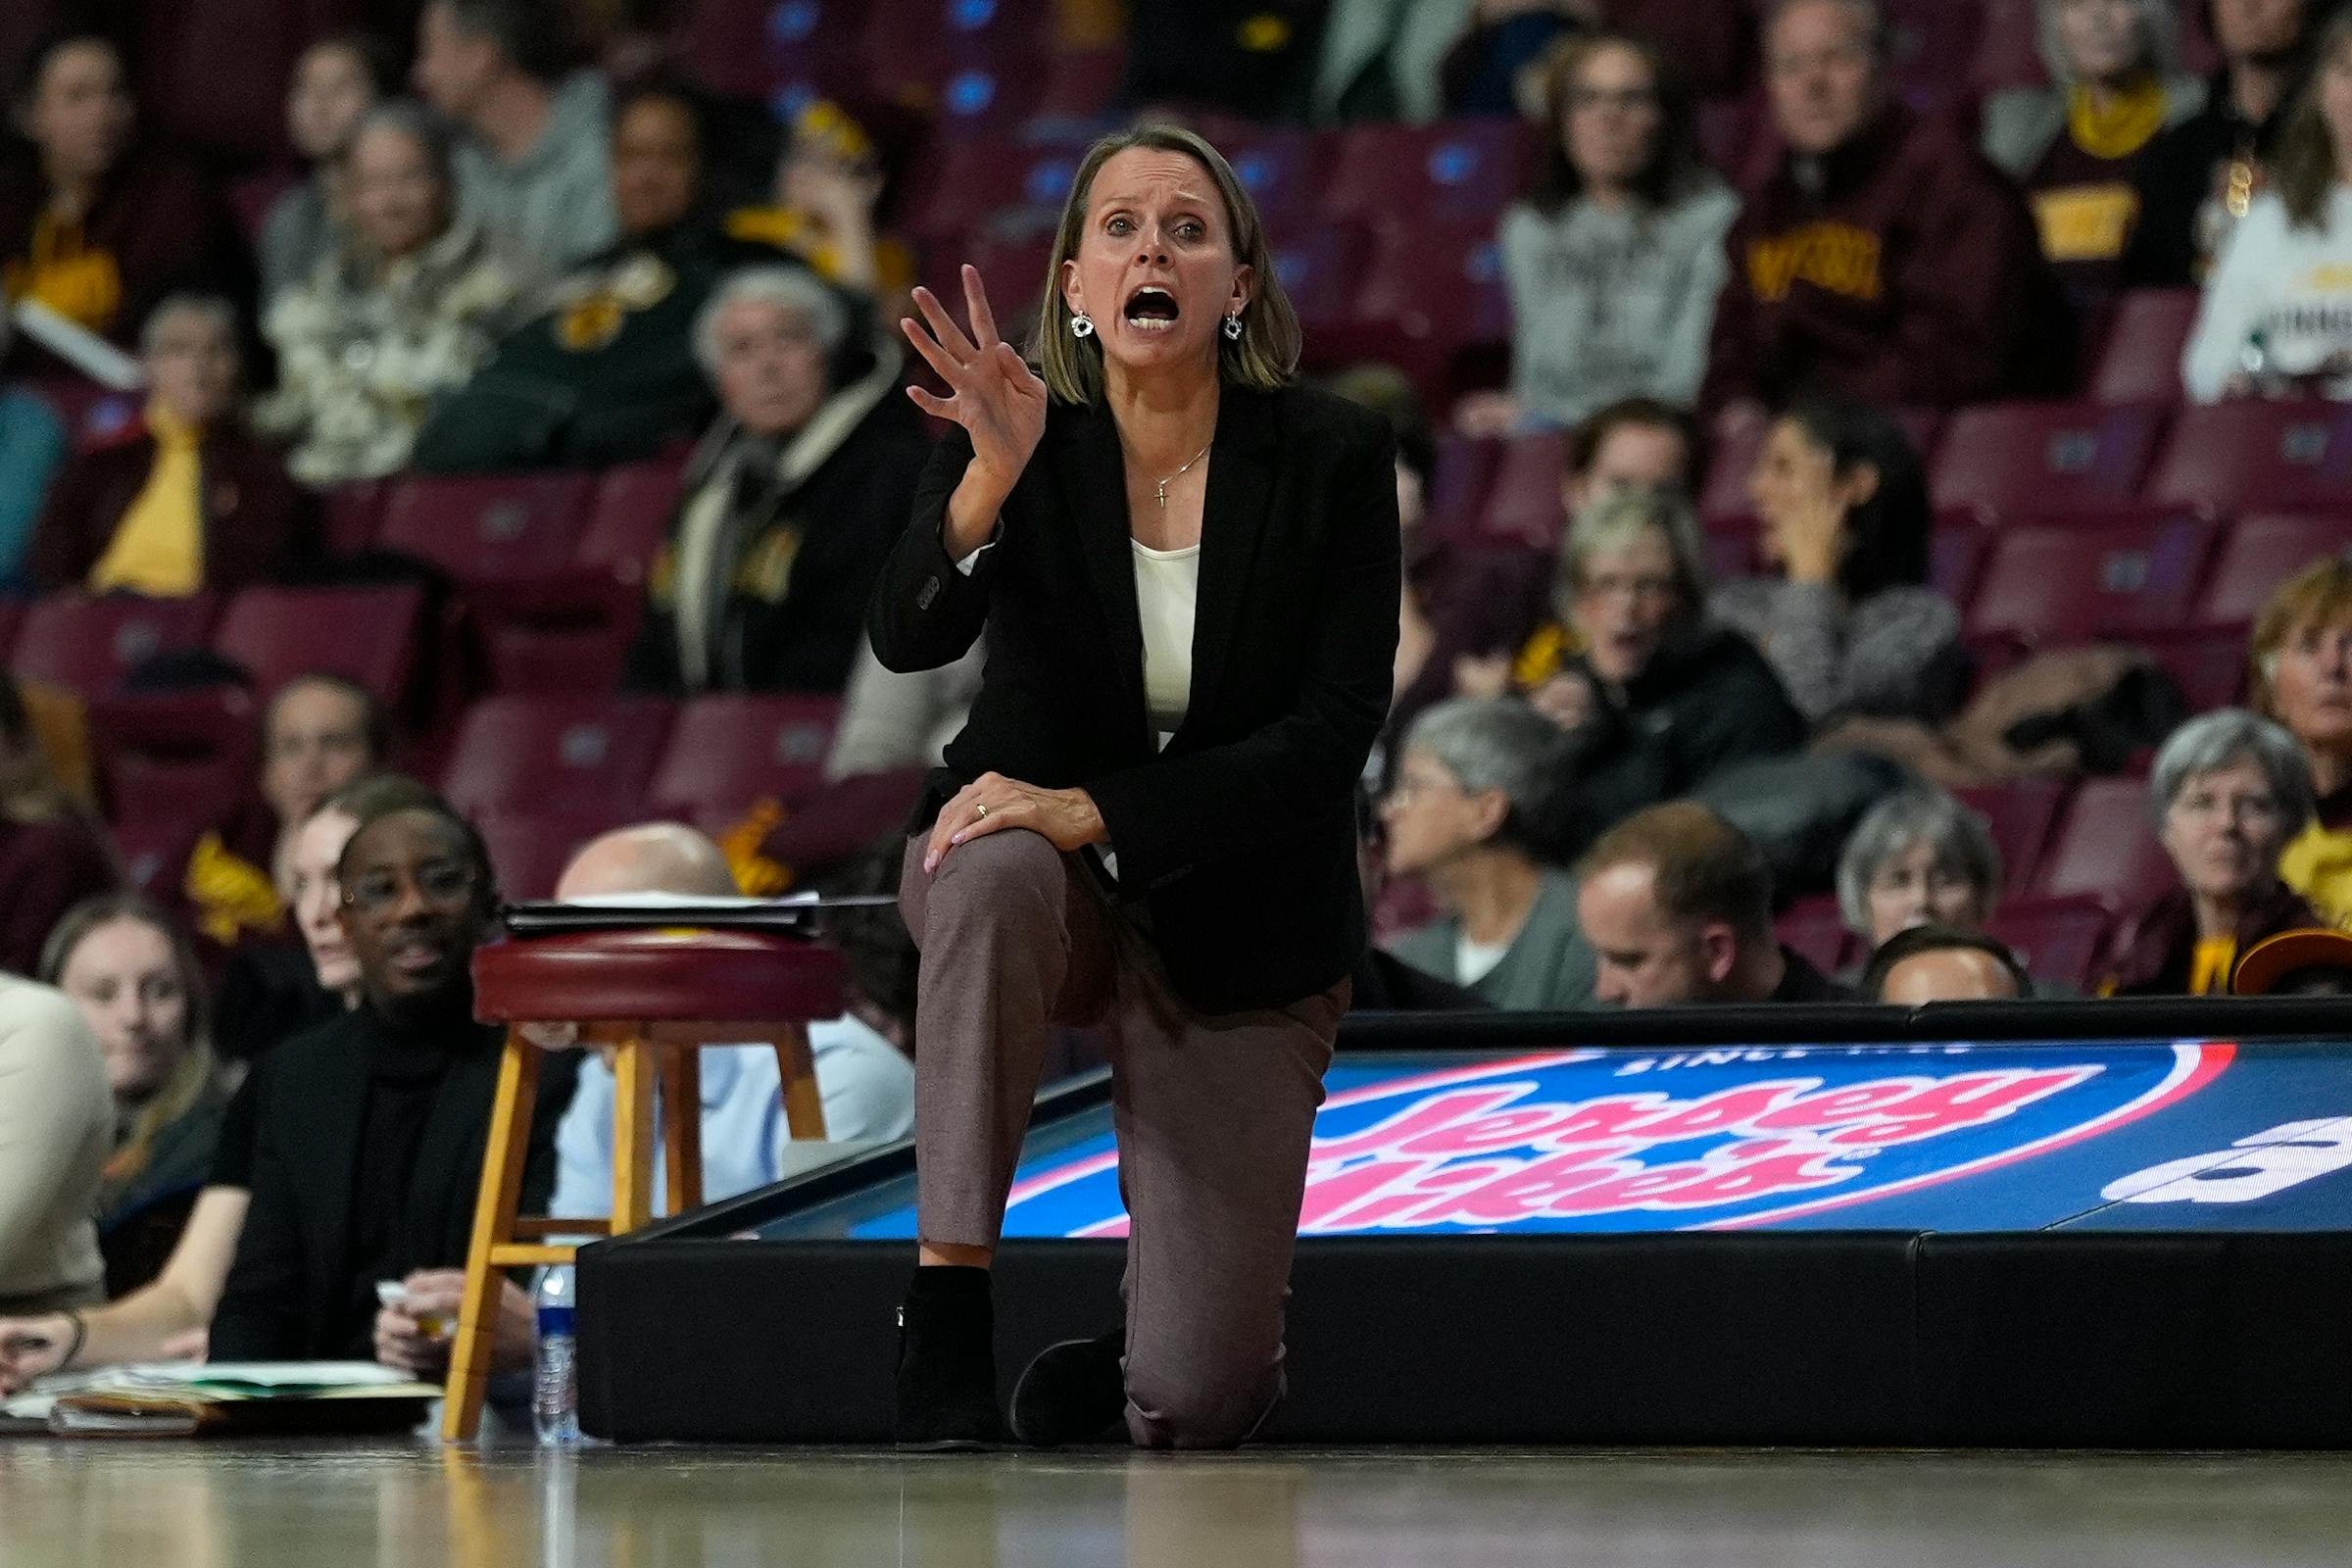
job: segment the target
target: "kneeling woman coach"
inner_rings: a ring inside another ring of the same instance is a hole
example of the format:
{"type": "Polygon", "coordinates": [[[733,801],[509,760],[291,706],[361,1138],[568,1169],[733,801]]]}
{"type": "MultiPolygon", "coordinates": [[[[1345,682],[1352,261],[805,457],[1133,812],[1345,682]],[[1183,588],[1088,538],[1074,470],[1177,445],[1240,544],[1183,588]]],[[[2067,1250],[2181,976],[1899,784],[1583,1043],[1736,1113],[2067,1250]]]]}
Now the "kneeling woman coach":
{"type": "Polygon", "coordinates": [[[1312,1122],[1366,927],[1356,873],[1352,794],[1387,710],[1397,626],[1399,548],[1391,438],[1377,416],[1291,382],[1300,339],[1251,202],[1221,156],[1191,132],[1152,127],[1100,141],[1083,161],[1062,215],[1031,366],[998,335],[979,274],[962,271],[969,333],[926,291],[906,332],[951,393],[911,392],[919,407],[956,422],[921,480],[912,524],[885,570],[868,626],[881,663],[906,672],[954,662],[988,628],[983,690],[918,813],[904,867],[902,910],[921,949],[917,1081],[919,1261],[901,1315],[896,1434],[905,1447],[961,1447],[1000,1442],[989,1270],[1051,1024],[1102,1024],[1110,1040],[1121,1181],[1131,1217],[1124,1333],[1052,1348],[1026,1372],[1011,1411],[1020,1438],[1047,1445],[1125,1432],[1148,1446],[1229,1446],[1250,1436],[1282,1392],[1283,1313],[1312,1122]]]}

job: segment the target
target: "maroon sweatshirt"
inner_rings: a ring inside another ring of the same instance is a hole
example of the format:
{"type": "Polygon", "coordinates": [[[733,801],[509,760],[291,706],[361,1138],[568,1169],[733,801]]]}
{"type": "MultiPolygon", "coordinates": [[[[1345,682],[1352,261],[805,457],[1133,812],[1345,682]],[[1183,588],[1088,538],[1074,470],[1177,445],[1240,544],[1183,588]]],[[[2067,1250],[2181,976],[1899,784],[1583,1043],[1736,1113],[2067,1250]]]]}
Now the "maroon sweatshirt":
{"type": "MultiPolygon", "coordinates": [[[[204,528],[202,589],[227,593],[273,575],[310,544],[312,503],[308,495],[289,477],[277,454],[231,424],[208,431],[199,449],[201,520],[204,528]]],[[[79,588],[110,547],[126,511],[146,485],[158,448],[142,423],[113,443],[73,459],[54,480],[27,557],[29,574],[44,590],[79,588]]]]}
{"type": "MultiPolygon", "coordinates": [[[[163,152],[135,149],[107,179],[76,236],[80,248],[107,259],[120,285],[117,309],[94,329],[123,348],[133,348],[148,313],[170,293],[185,290],[222,295],[235,305],[250,336],[258,288],[254,262],[227,204],[216,187],[189,166],[163,152]]],[[[33,157],[23,155],[0,164],[0,277],[16,276],[32,252],[49,195],[45,177],[33,157]]],[[[8,360],[22,373],[45,373],[65,368],[64,365],[19,333],[8,360]]]]}
{"type": "Polygon", "coordinates": [[[1942,406],[2058,390],[2064,383],[2071,340],[2062,294],[2040,251],[2034,218],[2019,192],[1978,151],[1943,126],[1892,106],[1843,147],[1818,160],[1785,154],[1760,185],[1746,192],[1740,216],[1726,238],[1732,271],[1718,303],[1701,403],[1710,410],[1745,398],[1776,405],[1806,392],[1838,392],[1888,406],[1942,406]]]}

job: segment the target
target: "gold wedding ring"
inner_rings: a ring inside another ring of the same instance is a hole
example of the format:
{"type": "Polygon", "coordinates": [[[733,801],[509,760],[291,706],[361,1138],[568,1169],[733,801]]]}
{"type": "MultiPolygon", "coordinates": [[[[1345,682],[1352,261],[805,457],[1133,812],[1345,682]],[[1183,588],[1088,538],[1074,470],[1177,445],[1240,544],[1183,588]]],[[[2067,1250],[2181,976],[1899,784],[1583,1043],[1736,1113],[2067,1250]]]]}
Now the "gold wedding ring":
{"type": "Polygon", "coordinates": [[[984,819],[988,814],[988,806],[983,802],[976,807],[976,818],[984,819]]]}

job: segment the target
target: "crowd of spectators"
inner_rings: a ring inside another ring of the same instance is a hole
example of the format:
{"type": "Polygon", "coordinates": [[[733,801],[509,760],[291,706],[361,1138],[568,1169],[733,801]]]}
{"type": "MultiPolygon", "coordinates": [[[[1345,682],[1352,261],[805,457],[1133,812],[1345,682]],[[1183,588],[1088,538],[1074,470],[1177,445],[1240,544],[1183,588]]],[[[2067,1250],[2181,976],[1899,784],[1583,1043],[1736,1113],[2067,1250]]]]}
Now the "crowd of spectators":
{"type": "MultiPolygon", "coordinates": [[[[1288,119],[1314,128],[1477,117],[1523,121],[1541,152],[1493,234],[1511,323],[1507,366],[1317,365],[1395,428],[1404,558],[1394,710],[1364,790],[1365,880],[1383,941],[1357,977],[1357,1005],[1515,1010],[2227,993],[2266,941],[2352,923],[2352,549],[2278,584],[2250,631],[2248,704],[2190,716],[2146,660],[2010,671],[2036,698],[2001,733],[2080,741],[1993,776],[2143,775],[2169,887],[2116,917],[2092,963],[2053,973],[1995,934],[2015,873],[1951,767],[1991,677],[1943,580],[1919,419],[1932,411],[2064,392],[2119,289],[2201,287],[2179,382],[2191,401],[2337,394],[2352,386],[2352,13],[2316,0],[2210,0],[2211,79],[2190,74],[2173,0],[2040,0],[2036,45],[2046,75],[1960,112],[1905,98],[1893,17],[1875,0],[1343,0],[1263,9],[1130,0],[1126,91],[1103,116],[1288,119]],[[1561,482],[1539,571],[1449,525],[1443,449],[1556,440],[1561,482]],[[1739,549],[1701,525],[1698,490],[1726,453],[1750,454],[1739,549]],[[1782,918],[1804,898],[1834,909],[1851,963],[1810,956],[1782,918]],[[1743,103],[1757,134],[1730,157],[1704,117],[1743,103]]],[[[653,38],[596,57],[561,0],[427,0],[409,29],[333,31],[303,51],[283,85],[294,176],[245,203],[141,115],[122,39],[68,25],[24,52],[0,185],[0,578],[39,594],[178,600],[269,584],[393,580],[452,592],[425,564],[332,545],[336,498],[385,478],[668,463],[679,476],[662,529],[622,576],[638,604],[620,683],[664,698],[794,692],[840,704],[823,774],[842,801],[936,762],[972,702],[986,649],[923,675],[883,670],[861,633],[870,587],[908,514],[928,438],[889,325],[944,261],[893,226],[924,153],[919,109],[847,92],[748,103],[703,86],[653,38]],[[59,413],[91,377],[136,381],[137,413],[99,441],[59,413]]],[[[110,835],[147,803],[101,798],[97,728],[66,692],[0,682],[0,1389],[62,1367],[173,1354],[370,1357],[426,1376],[442,1371],[484,1140],[497,1037],[472,1021],[467,959],[493,928],[501,879],[479,824],[420,782],[449,737],[424,700],[319,669],[253,694],[254,776],[160,881],[110,835]]],[[[897,1139],[911,1125],[910,948],[893,931],[853,956],[854,1010],[812,1032],[831,1135],[897,1139]]],[[[714,895],[792,876],[757,808],[737,833],[639,822],[578,848],[556,892],[714,895]]],[[[611,1202],[612,1072],[591,1056],[545,1075],[525,1203],[591,1218],[611,1202]]],[[[750,1047],[705,1057],[703,1113],[712,1198],[776,1179],[785,1142],[774,1053],[750,1047]]],[[[250,676],[213,657],[143,662],[142,691],[245,690],[250,676]]],[[[528,1303],[508,1287],[491,1360],[513,1372],[530,1351],[528,1303]]],[[[2352,983],[2315,947],[2296,987],[2352,983]]],[[[1007,318],[1043,279],[991,277],[1007,318]]]]}

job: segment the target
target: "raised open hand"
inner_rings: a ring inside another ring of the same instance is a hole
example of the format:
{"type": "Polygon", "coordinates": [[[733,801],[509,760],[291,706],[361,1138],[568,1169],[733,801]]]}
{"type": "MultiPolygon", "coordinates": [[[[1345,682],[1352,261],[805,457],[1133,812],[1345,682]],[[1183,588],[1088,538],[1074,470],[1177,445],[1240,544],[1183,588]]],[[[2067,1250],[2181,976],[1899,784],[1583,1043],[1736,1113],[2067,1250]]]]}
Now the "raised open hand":
{"type": "Polygon", "coordinates": [[[960,271],[972,331],[968,338],[936,296],[918,286],[912,295],[929,327],[908,318],[900,322],[908,340],[951,389],[945,399],[916,385],[908,388],[909,397],[926,412],[960,424],[970,437],[974,450],[973,462],[1000,495],[1009,492],[1038,445],[1046,423],[1047,388],[1012,346],[1000,339],[978,270],[966,264],[960,271]]]}

